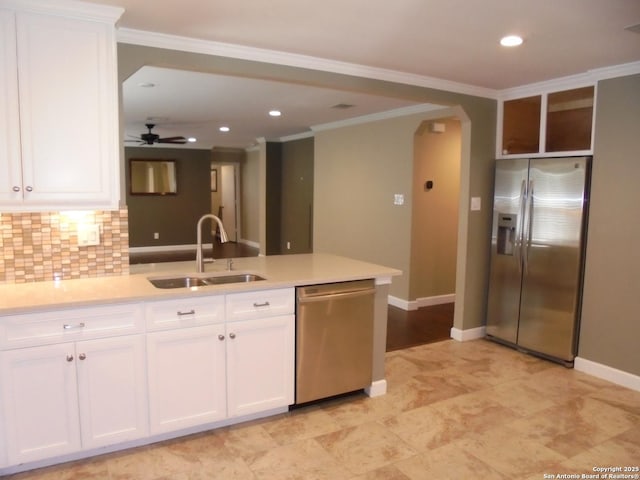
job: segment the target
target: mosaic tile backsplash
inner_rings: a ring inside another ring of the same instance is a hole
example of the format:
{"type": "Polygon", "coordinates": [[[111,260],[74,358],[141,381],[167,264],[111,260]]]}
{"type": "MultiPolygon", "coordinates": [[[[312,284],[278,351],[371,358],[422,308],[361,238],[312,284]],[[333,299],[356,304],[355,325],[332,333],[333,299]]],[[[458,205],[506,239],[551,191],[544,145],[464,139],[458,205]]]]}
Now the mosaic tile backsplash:
{"type": "Polygon", "coordinates": [[[21,283],[60,279],[72,279],[129,274],[128,213],[126,207],[113,211],[44,212],[32,213],[0,213],[0,283],[21,283]],[[95,246],[78,246],[78,226],[98,224],[100,228],[100,244],[95,246]]]}

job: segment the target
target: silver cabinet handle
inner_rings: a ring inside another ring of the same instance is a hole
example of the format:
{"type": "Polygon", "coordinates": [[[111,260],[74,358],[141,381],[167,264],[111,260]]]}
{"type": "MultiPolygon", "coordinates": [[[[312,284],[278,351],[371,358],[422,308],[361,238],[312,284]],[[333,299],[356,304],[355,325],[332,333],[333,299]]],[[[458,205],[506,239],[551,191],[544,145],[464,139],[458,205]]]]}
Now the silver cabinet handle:
{"type": "Polygon", "coordinates": [[[85,323],[83,322],[80,323],[76,325],[66,324],[63,325],[63,329],[66,330],[76,329],[83,328],[85,327],[85,323]]]}
{"type": "Polygon", "coordinates": [[[234,333],[230,333],[229,336],[231,339],[235,339],[236,338],[236,334],[234,333]]]}
{"type": "Polygon", "coordinates": [[[85,353],[81,353],[80,355],[79,353],[79,358],[80,360],[84,360],[86,359],[86,355],[85,353]]]}
{"type": "Polygon", "coordinates": [[[195,315],[195,311],[196,310],[192,309],[189,311],[184,311],[186,312],[178,311],[177,314],[179,317],[181,316],[194,315],[195,315]]]}
{"type": "Polygon", "coordinates": [[[225,337],[223,334],[219,334],[218,337],[219,340],[222,341],[226,338],[225,337]]]}
{"type": "Polygon", "coordinates": [[[66,359],[67,362],[72,362],[74,358],[73,355],[67,354],[66,359]]]}
{"type": "Polygon", "coordinates": [[[20,187],[18,186],[13,186],[12,190],[14,191],[12,192],[18,192],[20,191],[20,187]]]}
{"type": "Polygon", "coordinates": [[[253,305],[255,308],[264,307],[270,306],[270,304],[267,300],[266,302],[260,303],[254,302],[253,305]]]}
{"type": "Polygon", "coordinates": [[[33,187],[29,186],[28,186],[24,189],[28,192],[32,192],[33,191],[33,187]]]}

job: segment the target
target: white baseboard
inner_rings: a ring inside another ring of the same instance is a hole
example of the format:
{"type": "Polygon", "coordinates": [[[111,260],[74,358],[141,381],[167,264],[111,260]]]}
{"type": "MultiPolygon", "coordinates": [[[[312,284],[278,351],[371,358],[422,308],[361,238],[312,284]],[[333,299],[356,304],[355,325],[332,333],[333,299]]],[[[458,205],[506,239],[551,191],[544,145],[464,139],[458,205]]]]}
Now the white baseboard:
{"type": "Polygon", "coordinates": [[[450,335],[452,339],[462,342],[474,340],[484,338],[486,334],[486,327],[482,326],[482,327],[473,328],[471,329],[461,330],[455,327],[451,328],[451,331],[450,335]]]}
{"type": "Polygon", "coordinates": [[[574,361],[574,369],[628,388],[633,390],[640,391],[640,376],[636,375],[595,362],[580,357],[576,357],[574,361]]]}
{"type": "Polygon", "coordinates": [[[451,294],[442,295],[427,297],[420,298],[416,300],[418,308],[423,307],[438,305],[450,303],[455,303],[455,293],[451,294]]]}
{"type": "Polygon", "coordinates": [[[455,302],[455,292],[454,294],[450,294],[419,298],[413,301],[409,301],[392,296],[388,296],[388,304],[407,311],[417,310],[418,308],[443,304],[455,302]]]}
{"type": "MultiPolygon", "coordinates": [[[[152,246],[132,247],[128,248],[131,253],[152,253],[161,252],[184,251],[196,251],[197,245],[195,244],[183,244],[179,245],[172,245],[152,246]]],[[[240,239],[238,243],[241,243],[251,247],[259,249],[259,243],[244,239],[240,239]]],[[[202,246],[208,249],[214,248],[212,243],[207,243],[202,246]]]]}
{"type": "MultiPolygon", "coordinates": [[[[180,245],[170,245],[154,246],[132,247],[128,248],[130,253],[151,253],[160,252],[183,251],[188,251],[192,250],[195,251],[197,246],[196,244],[184,244],[180,245]]],[[[202,245],[206,248],[211,248],[214,246],[210,243],[202,245]]]]}
{"type": "Polygon", "coordinates": [[[387,380],[379,380],[372,382],[372,384],[364,389],[366,393],[369,397],[376,397],[381,396],[386,394],[387,390],[387,380]]]}
{"type": "Polygon", "coordinates": [[[237,242],[240,243],[241,243],[253,248],[259,249],[260,248],[260,244],[257,242],[246,239],[241,239],[237,242]]]}
{"type": "Polygon", "coordinates": [[[410,302],[407,301],[390,295],[388,297],[388,304],[395,307],[405,310],[410,310],[410,302]]]}

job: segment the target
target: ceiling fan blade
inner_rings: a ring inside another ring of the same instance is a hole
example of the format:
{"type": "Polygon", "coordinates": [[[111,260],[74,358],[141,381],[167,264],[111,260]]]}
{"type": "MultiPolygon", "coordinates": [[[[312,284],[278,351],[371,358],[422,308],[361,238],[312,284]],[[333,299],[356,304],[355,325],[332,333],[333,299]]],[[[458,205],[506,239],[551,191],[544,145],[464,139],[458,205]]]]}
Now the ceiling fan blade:
{"type": "Polygon", "coordinates": [[[160,138],[156,141],[159,143],[166,143],[183,144],[187,142],[186,138],[182,136],[177,136],[173,137],[160,138]]]}

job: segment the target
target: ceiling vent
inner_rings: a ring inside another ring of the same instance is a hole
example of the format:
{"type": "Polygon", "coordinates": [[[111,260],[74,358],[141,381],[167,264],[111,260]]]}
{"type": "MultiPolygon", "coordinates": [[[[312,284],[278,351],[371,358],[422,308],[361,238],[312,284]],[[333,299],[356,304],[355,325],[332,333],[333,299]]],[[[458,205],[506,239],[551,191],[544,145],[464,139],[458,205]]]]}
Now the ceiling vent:
{"type": "Polygon", "coordinates": [[[343,110],[349,109],[355,107],[355,105],[343,103],[338,103],[330,108],[343,110]]]}
{"type": "Polygon", "coordinates": [[[640,34],[640,24],[634,24],[636,25],[632,25],[625,27],[625,30],[627,30],[631,32],[640,34]]]}

